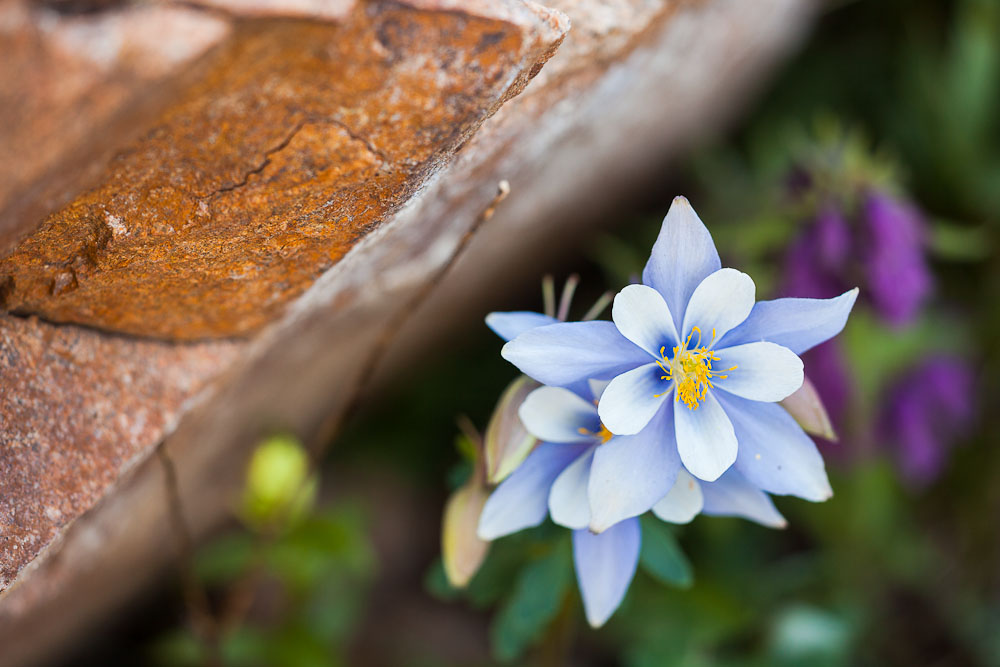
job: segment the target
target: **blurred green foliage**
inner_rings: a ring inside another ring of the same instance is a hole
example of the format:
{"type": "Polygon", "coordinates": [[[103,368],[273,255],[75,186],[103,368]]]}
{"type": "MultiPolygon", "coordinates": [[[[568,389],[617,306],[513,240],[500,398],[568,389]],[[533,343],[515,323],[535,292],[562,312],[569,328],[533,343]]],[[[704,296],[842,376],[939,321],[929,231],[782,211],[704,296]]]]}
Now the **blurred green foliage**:
{"type": "Polygon", "coordinates": [[[648,515],[641,518],[642,534],[642,541],[640,555],[640,566],[652,576],[665,584],[689,589],[693,582],[692,566],[687,560],[669,527],[648,515]]]}
{"type": "Polygon", "coordinates": [[[248,468],[242,513],[247,528],[221,535],[200,549],[192,566],[196,592],[207,592],[205,608],[189,608],[188,626],[164,635],[151,648],[154,663],[173,666],[217,665],[228,667],[347,665],[346,648],[362,614],[369,583],[374,574],[375,556],[367,537],[365,515],[356,507],[342,506],[319,509],[315,507],[317,485],[305,450],[293,436],[284,435],[268,438],[257,447],[248,468]]]}
{"type": "Polygon", "coordinates": [[[154,663],[173,666],[217,664],[231,667],[280,665],[296,667],[348,664],[345,650],[362,613],[368,583],[374,574],[372,549],[365,536],[364,516],[354,508],[340,508],[313,512],[279,537],[269,541],[249,532],[235,532],[218,538],[201,549],[195,566],[199,581],[218,598],[219,635],[210,642],[187,627],[160,638],[152,647],[154,663]]]}

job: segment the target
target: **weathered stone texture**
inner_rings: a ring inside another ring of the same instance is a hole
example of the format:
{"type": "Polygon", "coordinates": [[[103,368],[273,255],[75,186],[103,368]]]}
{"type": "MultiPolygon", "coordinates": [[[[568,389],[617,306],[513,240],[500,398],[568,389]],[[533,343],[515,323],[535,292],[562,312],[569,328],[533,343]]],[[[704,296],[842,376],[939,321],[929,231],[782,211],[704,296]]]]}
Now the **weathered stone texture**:
{"type": "Polygon", "coordinates": [[[65,525],[96,504],[128,469],[147,456],[165,434],[172,430],[179,416],[190,409],[210,378],[233,359],[237,347],[225,342],[178,346],[152,342],[127,342],[77,328],[53,327],[35,320],[0,316],[0,543],[0,589],[7,588],[19,571],[55,539],[65,525]]]}
{"type": "Polygon", "coordinates": [[[101,3],[4,1],[0,1],[0,226],[0,256],[4,254],[43,217],[67,202],[79,185],[90,183],[122,142],[146,127],[146,118],[169,100],[175,89],[173,78],[229,34],[230,22],[184,6],[116,3],[115,11],[64,11],[78,6],[101,9],[101,3]]]}
{"type": "Polygon", "coordinates": [[[52,215],[0,264],[5,310],[138,335],[187,340],[247,334],[272,320],[367,232],[389,217],[522,81],[525,65],[531,71],[549,55],[554,43],[532,44],[515,24],[449,11],[422,11],[390,3],[361,4],[340,24],[290,20],[240,23],[232,40],[214,54],[205,77],[159,117],[150,131],[116,156],[95,187],[52,215]]]}

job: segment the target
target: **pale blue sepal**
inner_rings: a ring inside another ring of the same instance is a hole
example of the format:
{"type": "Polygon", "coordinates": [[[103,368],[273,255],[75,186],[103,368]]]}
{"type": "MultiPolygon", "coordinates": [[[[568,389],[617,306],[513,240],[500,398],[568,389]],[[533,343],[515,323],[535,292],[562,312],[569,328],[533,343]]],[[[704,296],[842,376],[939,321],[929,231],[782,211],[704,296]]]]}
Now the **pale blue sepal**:
{"type": "Polygon", "coordinates": [[[606,443],[597,447],[591,471],[588,492],[591,515],[590,529],[595,532],[601,532],[624,519],[639,515],[647,511],[671,490],[680,468],[680,460],[673,435],[673,412],[668,406],[659,412],[639,434],[627,436],[614,436],[606,443]]]}
{"type": "Polygon", "coordinates": [[[557,323],[557,319],[540,313],[528,311],[513,311],[511,312],[493,312],[486,316],[485,321],[488,327],[504,340],[509,341],[528,330],[542,326],[557,323]]]}
{"type": "Polygon", "coordinates": [[[838,334],[843,328],[858,296],[859,290],[855,288],[837,297],[828,299],[786,298],[758,302],[745,321],[720,340],[720,347],[760,341],[768,341],[787,347],[798,355],[838,334]]]}
{"type": "Polygon", "coordinates": [[[515,471],[500,484],[487,500],[481,514],[477,533],[481,539],[490,540],[542,523],[548,512],[548,498],[553,482],[564,469],[588,449],[588,444],[569,444],[541,443],[515,471]]]}
{"type": "Polygon", "coordinates": [[[591,516],[587,493],[596,444],[590,450],[573,461],[558,477],[552,486],[549,496],[549,509],[552,520],[557,524],[573,529],[582,529],[589,527],[591,516]]]}
{"type": "Polygon", "coordinates": [[[772,528],[784,528],[788,523],[774,506],[771,498],[757,487],[750,483],[735,469],[731,469],[715,482],[702,484],[703,506],[702,512],[707,515],[737,517],[748,519],[772,528]]]}
{"type": "Polygon", "coordinates": [[[599,535],[586,530],[578,530],[573,532],[574,559],[578,582],[588,623],[595,628],[601,627],[611,616],[621,603],[635,574],[639,558],[641,543],[641,530],[637,517],[618,523],[599,535]]]}
{"type": "Polygon", "coordinates": [[[733,424],[739,444],[739,451],[735,467],[750,483],[770,493],[781,495],[792,495],[816,502],[826,501],[833,495],[822,458],[815,444],[783,407],[772,403],[762,403],[733,396],[719,396],[733,424]]]}
{"type": "Polygon", "coordinates": [[[711,235],[685,197],[678,196],[674,199],[662,224],[660,231],[642,275],[642,282],[660,292],[674,318],[675,326],[679,331],[687,304],[695,289],[705,277],[721,268],[721,262],[711,235]]]}
{"type": "Polygon", "coordinates": [[[544,384],[556,386],[566,386],[592,379],[608,379],[649,361],[650,357],[646,352],[623,337],[611,321],[583,322],[559,323],[528,330],[504,346],[501,353],[504,358],[512,363],[527,375],[544,384]]]}

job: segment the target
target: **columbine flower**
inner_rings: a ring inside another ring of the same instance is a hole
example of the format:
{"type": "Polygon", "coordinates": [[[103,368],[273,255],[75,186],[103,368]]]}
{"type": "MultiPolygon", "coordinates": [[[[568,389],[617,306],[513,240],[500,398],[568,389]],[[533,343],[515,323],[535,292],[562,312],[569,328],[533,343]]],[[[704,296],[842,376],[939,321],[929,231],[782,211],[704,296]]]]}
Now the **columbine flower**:
{"type": "Polygon", "coordinates": [[[547,385],[569,387],[587,378],[611,380],[597,406],[600,421],[613,434],[630,437],[603,445],[600,457],[595,456],[591,477],[605,480],[614,500],[608,511],[592,496],[590,509],[604,517],[596,529],[645,512],[670,491],[682,466],[700,480],[716,481],[735,463],[736,471],[751,485],[772,493],[797,495],[812,500],[824,500],[831,495],[822,460],[813,443],[783,408],[775,404],[799,388],[803,381],[802,364],[797,355],[840,332],[858,294],[855,289],[834,299],[781,299],[755,303],[755,286],[747,274],[722,267],[710,234],[683,196],[672,204],[643,273],[643,284],[626,286],[615,298],[611,321],[550,324],[524,332],[504,347],[502,355],[526,374],[547,385]]]}
{"type": "MultiPolygon", "coordinates": [[[[595,403],[606,383],[590,382],[588,391],[581,395],[564,388],[542,387],[529,394],[519,412],[525,427],[543,442],[489,497],[480,518],[479,537],[488,541],[540,523],[550,514],[554,522],[572,529],[576,572],[588,620],[595,628],[603,624],[620,604],[636,571],[641,540],[639,521],[634,516],[619,522],[607,523],[608,519],[622,512],[613,505],[627,499],[618,492],[622,479],[644,484],[633,468],[615,468],[625,460],[612,454],[612,466],[602,465],[606,453],[630,448],[637,438],[662,436],[654,424],[647,426],[648,436],[614,436],[602,425],[595,403]]],[[[732,470],[715,482],[701,484],[679,466],[673,472],[671,485],[651,508],[660,519],[673,523],[687,523],[699,513],[748,518],[769,526],[782,527],[785,523],[768,496],[732,470]]]]}
{"type": "Polygon", "coordinates": [[[882,437],[896,447],[896,457],[904,477],[914,484],[923,485],[933,481],[943,472],[951,445],[966,434],[974,414],[974,376],[966,364],[951,358],[932,358],[899,380],[890,391],[890,398],[880,419],[879,429],[882,437]]]}

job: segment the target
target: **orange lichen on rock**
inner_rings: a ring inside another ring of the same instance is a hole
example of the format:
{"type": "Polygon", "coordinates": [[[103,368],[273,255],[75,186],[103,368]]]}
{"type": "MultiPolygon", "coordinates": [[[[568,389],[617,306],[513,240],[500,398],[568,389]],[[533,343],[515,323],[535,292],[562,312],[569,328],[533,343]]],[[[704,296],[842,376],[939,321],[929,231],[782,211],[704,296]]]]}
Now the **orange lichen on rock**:
{"type": "Polygon", "coordinates": [[[246,335],[278,317],[286,304],[301,294],[363,236],[389,218],[507,97],[517,91],[554,49],[559,40],[538,46],[526,43],[524,32],[514,23],[451,11],[429,11],[389,2],[359,4],[342,24],[288,19],[237,22],[233,37],[208,57],[203,76],[166,110],[146,134],[123,150],[108,165],[97,186],[48,217],[0,265],[0,304],[8,311],[137,335],[187,340],[246,335]]]}

